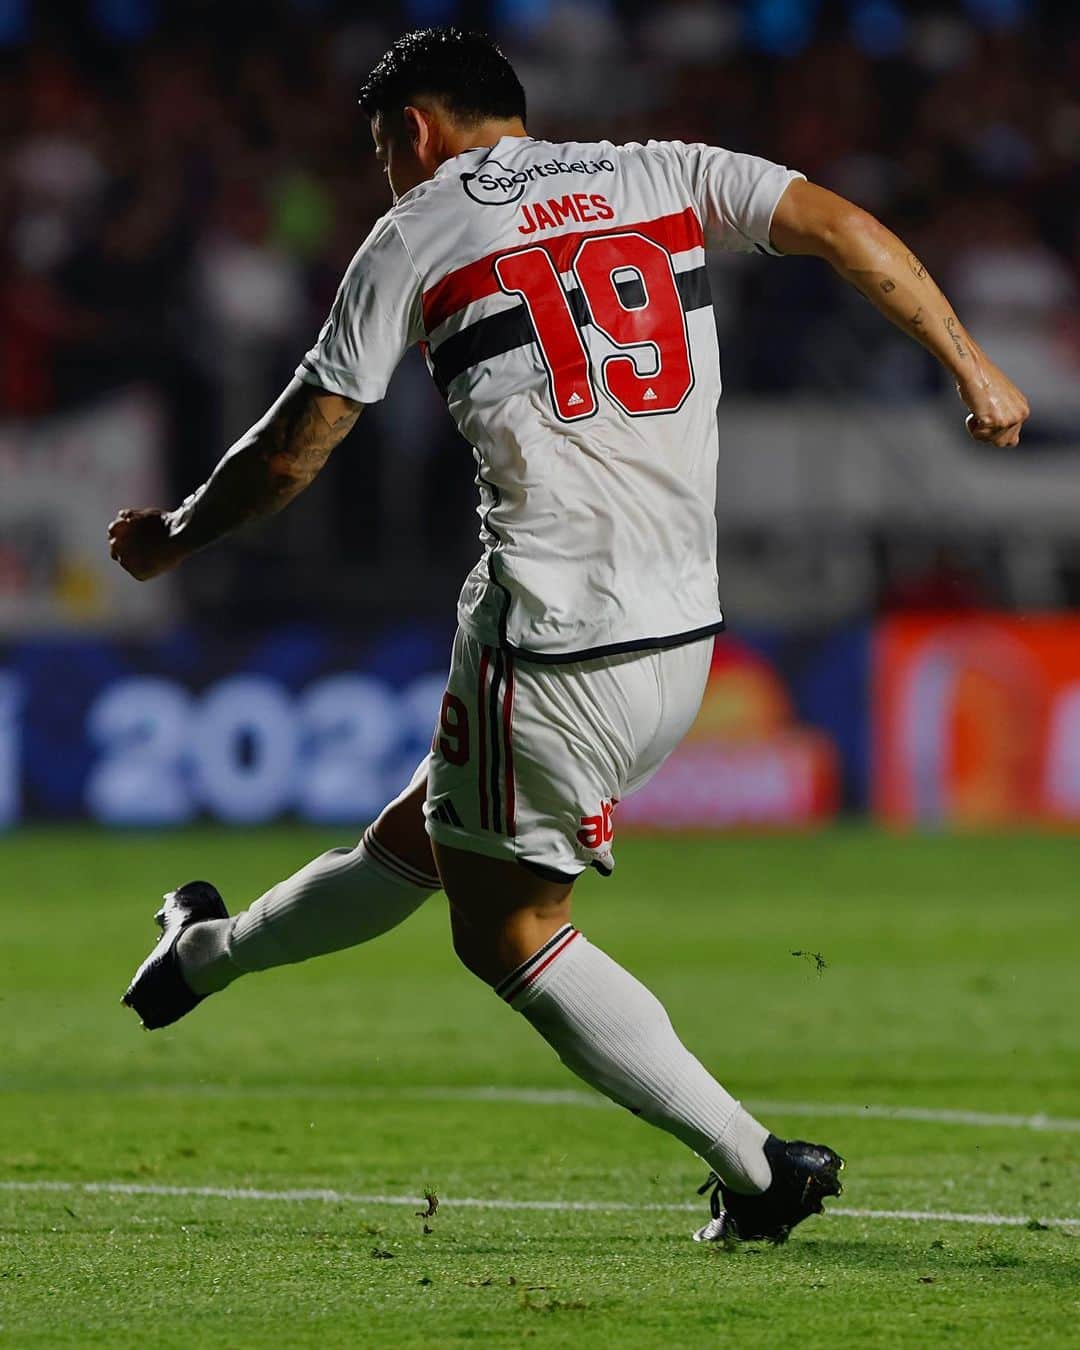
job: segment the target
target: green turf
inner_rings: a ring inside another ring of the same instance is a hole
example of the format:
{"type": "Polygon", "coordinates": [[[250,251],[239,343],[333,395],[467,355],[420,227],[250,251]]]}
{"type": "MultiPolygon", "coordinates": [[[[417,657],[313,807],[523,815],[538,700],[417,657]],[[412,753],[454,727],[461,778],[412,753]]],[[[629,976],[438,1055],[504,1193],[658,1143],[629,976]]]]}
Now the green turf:
{"type": "MultiPolygon", "coordinates": [[[[702,1211],[619,1209],[584,1212],[463,1207],[454,1197],[674,1206],[691,1201],[704,1169],[676,1144],[615,1109],[579,1101],[478,1100],[470,1088],[579,1088],[525,1024],[453,963],[440,899],[393,935],[363,950],[246,980],[165,1033],[143,1034],[117,998],[152,937],[149,921],[156,894],[193,874],[213,877],[231,901],[246,899],[326,845],[326,836],[299,830],[229,834],[207,830],[160,837],[29,831],[1,841],[0,1181],[77,1183],[72,1190],[0,1190],[0,1345],[212,1346],[659,1346],[1076,1345],[1080,1299],[1080,1133],[771,1111],[776,1130],[826,1140],[850,1158],[843,1206],[1078,1218],[1069,1230],[838,1217],[807,1223],[784,1249],[714,1250],[687,1241],[702,1211]],[[444,1202],[430,1221],[409,1205],[86,1192],[84,1182],[333,1190],[401,1198],[433,1186],[444,1202]]],[[[1062,837],[896,839],[857,830],[811,837],[620,843],[618,876],[581,884],[576,919],[586,932],[653,985],[691,1046],[748,1102],[886,1105],[1080,1117],[1077,841],[1062,837]]]]}

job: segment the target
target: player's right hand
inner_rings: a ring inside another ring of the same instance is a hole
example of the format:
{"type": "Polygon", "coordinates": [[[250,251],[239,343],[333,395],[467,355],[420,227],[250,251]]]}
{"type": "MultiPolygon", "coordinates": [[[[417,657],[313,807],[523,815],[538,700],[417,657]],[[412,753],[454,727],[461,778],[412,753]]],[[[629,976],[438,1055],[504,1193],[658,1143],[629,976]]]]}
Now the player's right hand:
{"type": "Polygon", "coordinates": [[[183,554],[176,541],[171,535],[166,512],[153,508],[124,508],[108,526],[110,556],[137,580],[148,580],[169,570],[182,560],[183,554]]]}
{"type": "Polygon", "coordinates": [[[970,411],[965,423],[969,433],[976,441],[1002,447],[1019,445],[1021,427],[1030,415],[1029,403],[1017,386],[995,365],[982,357],[970,378],[957,383],[958,394],[970,411]]]}

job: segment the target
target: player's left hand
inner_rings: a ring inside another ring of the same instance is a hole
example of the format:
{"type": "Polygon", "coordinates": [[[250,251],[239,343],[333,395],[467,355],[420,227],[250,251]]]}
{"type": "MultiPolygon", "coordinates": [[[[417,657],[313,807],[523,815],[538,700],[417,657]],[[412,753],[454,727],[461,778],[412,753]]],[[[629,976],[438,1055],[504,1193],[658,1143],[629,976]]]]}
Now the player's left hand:
{"type": "Polygon", "coordinates": [[[976,365],[971,378],[957,382],[958,393],[970,412],[965,422],[969,433],[976,441],[1002,447],[1011,447],[1019,444],[1021,427],[1030,415],[1030,409],[1026,398],[1016,385],[995,365],[984,357],[976,365]]]}
{"type": "Polygon", "coordinates": [[[137,580],[148,580],[169,570],[182,560],[183,554],[175,539],[171,536],[166,512],[153,508],[127,508],[120,511],[108,528],[110,556],[137,580]]]}

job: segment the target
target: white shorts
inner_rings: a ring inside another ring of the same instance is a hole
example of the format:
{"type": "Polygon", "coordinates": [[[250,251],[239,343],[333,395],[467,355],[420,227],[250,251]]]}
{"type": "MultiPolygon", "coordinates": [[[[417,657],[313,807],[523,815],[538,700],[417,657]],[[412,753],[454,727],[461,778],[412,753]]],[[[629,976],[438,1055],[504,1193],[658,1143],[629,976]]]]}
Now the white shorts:
{"type": "Polygon", "coordinates": [[[646,783],[680,742],[697,716],[711,664],[713,637],[673,648],[557,665],[526,663],[459,630],[454,641],[451,669],[430,756],[425,814],[429,835],[440,844],[490,856],[515,859],[543,873],[572,880],[591,864],[606,875],[613,869],[614,810],[619,800],[646,783]]]}

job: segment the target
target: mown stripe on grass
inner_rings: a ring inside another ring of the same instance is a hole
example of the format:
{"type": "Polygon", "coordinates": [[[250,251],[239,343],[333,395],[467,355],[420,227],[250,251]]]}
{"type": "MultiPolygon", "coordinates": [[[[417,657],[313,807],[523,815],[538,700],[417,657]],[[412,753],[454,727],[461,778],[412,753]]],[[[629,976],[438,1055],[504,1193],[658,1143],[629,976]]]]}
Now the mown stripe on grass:
{"type": "MultiPolygon", "coordinates": [[[[82,1182],[43,1179],[30,1181],[9,1179],[0,1181],[0,1190],[12,1192],[51,1192],[175,1198],[208,1198],[236,1201],[300,1203],[304,1202],[380,1206],[424,1206],[428,1201],[418,1196],[349,1193],[328,1188],[270,1190],[253,1188],[212,1186],[190,1186],[112,1181],[82,1182]]],[[[635,1204],[615,1201],[533,1200],[490,1197],[443,1197],[440,1203],[446,1207],[565,1212],[699,1212],[702,1205],[688,1202],[635,1204]]],[[[1035,1223],[1056,1228],[1080,1227],[1080,1217],[1034,1217],[1026,1215],[978,1214],[943,1211],[887,1210],[830,1206],[827,1213],[833,1217],[914,1222],[941,1222],[995,1226],[1024,1227],[1035,1223]]]]}

